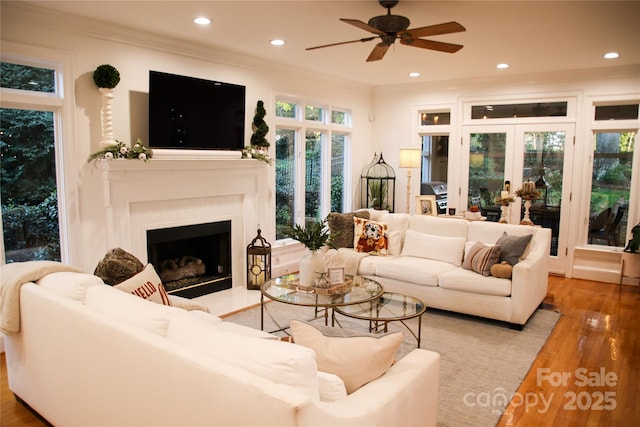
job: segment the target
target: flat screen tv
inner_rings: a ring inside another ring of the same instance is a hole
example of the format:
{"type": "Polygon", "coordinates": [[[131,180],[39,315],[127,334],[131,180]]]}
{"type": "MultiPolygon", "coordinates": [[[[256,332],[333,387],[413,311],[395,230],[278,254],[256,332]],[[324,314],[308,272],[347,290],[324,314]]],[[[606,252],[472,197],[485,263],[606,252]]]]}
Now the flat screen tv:
{"type": "Polygon", "coordinates": [[[149,147],[156,149],[216,150],[240,150],[244,147],[245,109],[245,86],[159,72],[151,70],[149,74],[149,147]]]}

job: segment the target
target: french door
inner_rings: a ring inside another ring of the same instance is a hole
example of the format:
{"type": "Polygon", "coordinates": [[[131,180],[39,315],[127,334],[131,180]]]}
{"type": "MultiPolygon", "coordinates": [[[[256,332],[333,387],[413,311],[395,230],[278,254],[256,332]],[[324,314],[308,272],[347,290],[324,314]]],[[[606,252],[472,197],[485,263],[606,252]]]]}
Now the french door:
{"type": "Polygon", "coordinates": [[[501,216],[500,206],[495,200],[500,196],[508,180],[509,191],[515,202],[511,203],[506,213],[507,222],[517,225],[522,219],[524,212],[523,202],[514,193],[527,180],[533,181],[541,196],[531,202],[530,217],[534,224],[551,229],[552,237],[550,252],[550,270],[555,273],[564,274],[567,251],[571,186],[571,175],[573,156],[574,124],[520,124],[518,125],[496,125],[464,126],[463,131],[463,145],[462,168],[463,174],[468,171],[467,175],[461,177],[461,194],[467,194],[467,206],[479,204],[484,217],[491,221],[498,221],[501,216]]]}

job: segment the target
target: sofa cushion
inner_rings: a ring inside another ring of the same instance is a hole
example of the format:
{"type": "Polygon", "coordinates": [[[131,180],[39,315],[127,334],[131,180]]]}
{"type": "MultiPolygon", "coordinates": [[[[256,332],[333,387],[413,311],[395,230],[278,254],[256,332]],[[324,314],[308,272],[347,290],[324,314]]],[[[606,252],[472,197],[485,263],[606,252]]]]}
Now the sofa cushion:
{"type": "Polygon", "coordinates": [[[402,256],[409,256],[447,262],[457,266],[461,266],[466,239],[462,237],[448,237],[439,235],[427,234],[410,229],[406,231],[404,246],[402,250],[402,256]]]}
{"type": "Polygon", "coordinates": [[[42,287],[53,291],[58,294],[80,302],[85,302],[87,288],[91,286],[104,285],[103,281],[97,276],[85,273],[71,272],[56,272],[45,275],[40,279],[36,283],[42,287]]]}
{"type": "Polygon", "coordinates": [[[318,370],[317,375],[319,383],[319,392],[320,400],[324,402],[330,402],[339,400],[347,397],[347,391],[343,380],[337,375],[324,372],[318,370]]]}
{"type": "Polygon", "coordinates": [[[505,232],[495,243],[500,246],[501,250],[500,257],[500,261],[506,261],[512,266],[518,263],[525,252],[529,244],[532,239],[532,235],[530,234],[520,236],[510,235],[505,232]]]}
{"type": "Polygon", "coordinates": [[[511,295],[511,280],[502,278],[497,278],[492,276],[484,277],[472,271],[459,268],[455,268],[438,276],[438,284],[441,288],[455,290],[463,292],[496,296],[502,296],[507,297],[511,295]]]}
{"type": "Polygon", "coordinates": [[[315,351],[319,370],[337,375],[344,381],[348,393],[352,393],[365,384],[376,379],[385,373],[393,363],[395,354],[403,340],[402,332],[391,333],[378,337],[368,336],[327,336],[313,326],[305,322],[293,320],[290,324],[293,337],[295,342],[315,351]]]}
{"type": "Polygon", "coordinates": [[[331,236],[331,242],[335,248],[354,248],[354,217],[369,219],[370,215],[368,211],[355,211],[357,212],[341,213],[332,212],[327,217],[327,222],[331,236]]]}
{"type": "Polygon", "coordinates": [[[452,237],[463,237],[467,241],[467,237],[469,225],[468,221],[463,219],[449,218],[439,218],[435,216],[425,215],[412,215],[410,221],[409,229],[428,234],[452,237]]]}
{"type": "Polygon", "coordinates": [[[198,316],[192,316],[190,311],[188,315],[176,316],[172,318],[167,333],[167,338],[200,353],[248,371],[256,375],[280,384],[286,384],[299,390],[311,398],[318,399],[319,395],[316,360],[314,351],[303,346],[282,341],[267,339],[221,330],[216,327],[211,327],[198,316]]]}
{"type": "Polygon", "coordinates": [[[123,292],[107,285],[87,287],[86,296],[86,306],[99,312],[124,321],[129,324],[139,327],[165,337],[171,316],[177,315],[186,311],[179,308],[154,303],[148,300],[143,299],[129,293],[123,292]]]}
{"type": "Polygon", "coordinates": [[[468,251],[466,251],[462,266],[464,269],[471,270],[484,276],[489,276],[491,267],[498,262],[500,255],[500,245],[486,245],[481,242],[477,242],[471,246],[468,251]]]}
{"type": "Polygon", "coordinates": [[[353,244],[356,252],[368,253],[374,255],[387,255],[388,242],[387,227],[386,223],[378,222],[370,220],[354,217],[354,240],[353,244]]]}
{"type": "Polygon", "coordinates": [[[114,286],[117,289],[137,296],[144,299],[160,304],[167,305],[172,305],[162,283],[152,264],[148,264],[142,271],[130,278],[114,286]]]}
{"type": "Polygon", "coordinates": [[[414,257],[403,256],[394,258],[389,262],[382,262],[375,265],[375,275],[381,277],[393,279],[424,286],[438,286],[438,275],[456,268],[453,264],[446,262],[414,257]]]}

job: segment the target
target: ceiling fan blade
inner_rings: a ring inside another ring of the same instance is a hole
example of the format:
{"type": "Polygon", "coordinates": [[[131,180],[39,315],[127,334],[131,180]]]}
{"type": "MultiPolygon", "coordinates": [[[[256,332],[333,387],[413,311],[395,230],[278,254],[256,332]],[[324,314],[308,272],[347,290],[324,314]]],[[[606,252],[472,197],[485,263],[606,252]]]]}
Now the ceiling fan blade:
{"type": "Polygon", "coordinates": [[[403,38],[415,38],[432,36],[436,35],[447,34],[466,31],[466,28],[460,24],[456,22],[452,21],[452,22],[445,23],[429,26],[416,28],[412,29],[408,29],[404,31],[400,31],[397,35],[403,38]]]}
{"type": "Polygon", "coordinates": [[[350,24],[366,31],[379,35],[385,35],[385,33],[381,31],[376,28],[371,26],[364,22],[359,20],[351,19],[340,18],[340,21],[350,24]]]}
{"type": "Polygon", "coordinates": [[[400,43],[405,45],[410,46],[433,50],[449,53],[454,53],[460,50],[464,46],[462,45],[454,44],[435,41],[422,39],[416,38],[418,39],[401,39],[400,43]]]}
{"type": "Polygon", "coordinates": [[[360,42],[367,42],[372,40],[378,38],[378,36],[374,36],[370,37],[360,39],[342,42],[333,43],[324,45],[316,46],[307,48],[304,50],[311,50],[341,45],[360,42]]]}
{"type": "Polygon", "coordinates": [[[366,61],[368,62],[380,60],[383,58],[390,46],[390,44],[388,44],[381,42],[376,45],[370,54],[366,61]]]}

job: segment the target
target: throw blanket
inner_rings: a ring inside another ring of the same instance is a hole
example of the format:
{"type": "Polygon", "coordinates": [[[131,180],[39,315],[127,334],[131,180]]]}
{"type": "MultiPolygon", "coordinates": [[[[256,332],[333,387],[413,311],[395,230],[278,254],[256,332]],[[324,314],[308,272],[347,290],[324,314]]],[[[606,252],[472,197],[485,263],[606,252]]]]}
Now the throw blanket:
{"type": "Polygon", "coordinates": [[[78,272],[77,268],[54,261],[30,261],[28,262],[19,262],[6,264],[0,267],[0,331],[8,335],[17,333],[20,329],[20,289],[23,283],[34,282],[46,275],[55,272],[65,271],[78,272]]]}
{"type": "Polygon", "coordinates": [[[369,255],[368,253],[355,252],[354,250],[349,250],[339,251],[334,249],[330,249],[325,252],[324,256],[325,266],[328,267],[344,267],[344,271],[345,275],[356,276],[361,259],[369,255]]]}

